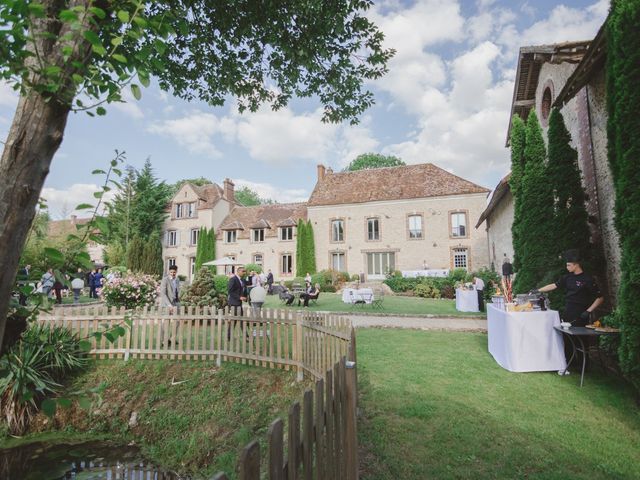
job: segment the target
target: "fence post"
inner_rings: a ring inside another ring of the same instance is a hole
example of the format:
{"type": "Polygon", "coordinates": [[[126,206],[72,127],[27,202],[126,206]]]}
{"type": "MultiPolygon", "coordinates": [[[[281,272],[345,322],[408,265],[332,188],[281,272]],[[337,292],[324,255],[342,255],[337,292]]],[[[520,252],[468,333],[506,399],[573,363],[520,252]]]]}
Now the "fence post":
{"type": "Polygon", "coordinates": [[[302,312],[298,311],[296,314],[296,340],[295,338],[296,346],[295,351],[297,367],[297,382],[303,381],[304,377],[303,368],[303,361],[304,357],[303,350],[303,329],[302,312]]]}
{"type": "MultiPolygon", "coordinates": [[[[130,325],[127,325],[126,332],[125,344],[124,361],[128,361],[130,357],[131,339],[133,327],[134,317],[132,314],[130,318],[132,320],[131,321],[130,325]]],[[[125,311],[125,317],[123,318],[126,318],[127,313],[125,311]]]]}
{"type": "Polygon", "coordinates": [[[347,476],[346,480],[358,480],[357,437],[357,429],[356,425],[357,419],[357,385],[356,362],[347,359],[345,366],[345,376],[346,402],[344,414],[345,422],[345,457],[347,468],[347,476]]]}
{"type": "Polygon", "coordinates": [[[222,328],[223,316],[223,309],[217,309],[217,323],[216,327],[217,335],[217,345],[218,355],[216,360],[216,364],[219,368],[222,363],[222,354],[223,342],[222,338],[223,332],[222,328]]]}

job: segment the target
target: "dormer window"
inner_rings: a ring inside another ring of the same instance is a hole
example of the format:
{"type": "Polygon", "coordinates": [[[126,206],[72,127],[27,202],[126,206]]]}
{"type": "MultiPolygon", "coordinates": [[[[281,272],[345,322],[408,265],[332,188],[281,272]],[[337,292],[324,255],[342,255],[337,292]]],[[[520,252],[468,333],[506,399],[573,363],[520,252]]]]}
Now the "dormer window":
{"type": "Polygon", "coordinates": [[[175,218],[182,218],[183,216],[184,211],[183,208],[183,204],[175,204],[175,218]]]}
{"type": "Polygon", "coordinates": [[[235,230],[228,230],[226,231],[225,232],[225,243],[236,243],[237,239],[237,231],[235,230]]]}
{"type": "Polygon", "coordinates": [[[191,202],[187,204],[187,217],[195,217],[196,211],[196,202],[191,202]]]}
{"type": "Polygon", "coordinates": [[[255,242],[264,242],[265,238],[265,229],[261,228],[262,229],[253,229],[252,232],[252,241],[255,242]]]}
{"type": "Polygon", "coordinates": [[[284,227],[280,227],[280,240],[287,241],[293,240],[293,226],[288,226],[284,227]]]}

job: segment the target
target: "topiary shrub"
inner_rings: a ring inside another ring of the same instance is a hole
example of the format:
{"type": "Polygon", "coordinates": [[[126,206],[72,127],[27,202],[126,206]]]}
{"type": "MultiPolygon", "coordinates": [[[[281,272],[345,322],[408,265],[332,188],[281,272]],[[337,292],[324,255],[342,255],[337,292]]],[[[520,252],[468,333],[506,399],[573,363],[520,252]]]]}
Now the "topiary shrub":
{"type": "Polygon", "coordinates": [[[136,273],[137,274],[129,274],[121,278],[114,278],[102,287],[101,294],[107,306],[124,307],[128,309],[133,309],[155,304],[156,299],[158,295],[159,283],[153,276],[149,275],[136,273]]]}
{"type": "Polygon", "coordinates": [[[213,276],[215,289],[218,295],[222,295],[226,296],[228,292],[228,286],[229,276],[220,274],[222,275],[217,275],[213,276]]]}
{"type": "Polygon", "coordinates": [[[251,263],[245,265],[245,268],[247,272],[255,271],[257,273],[262,273],[263,269],[264,268],[260,265],[251,263]]]}
{"type": "Polygon", "coordinates": [[[420,297],[427,298],[437,298],[437,299],[441,298],[441,294],[439,289],[431,281],[430,283],[426,282],[422,282],[415,286],[414,291],[415,295],[420,297]]]}
{"type": "Polygon", "coordinates": [[[471,276],[466,269],[462,268],[457,268],[450,271],[447,278],[453,282],[454,284],[458,282],[466,282],[471,281],[471,276]]]}
{"type": "Polygon", "coordinates": [[[203,267],[196,275],[192,284],[182,291],[180,297],[181,304],[188,306],[219,306],[218,295],[215,286],[214,276],[210,269],[203,267]]]}

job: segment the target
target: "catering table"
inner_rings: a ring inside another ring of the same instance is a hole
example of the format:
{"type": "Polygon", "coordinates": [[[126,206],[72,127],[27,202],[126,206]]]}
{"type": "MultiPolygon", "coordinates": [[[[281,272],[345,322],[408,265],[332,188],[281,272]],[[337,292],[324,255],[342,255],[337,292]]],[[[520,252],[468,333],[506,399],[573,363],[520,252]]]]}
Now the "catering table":
{"type": "Polygon", "coordinates": [[[478,295],[476,290],[469,290],[457,288],[456,291],[456,310],[463,312],[479,312],[478,295]]]}
{"type": "Polygon", "coordinates": [[[406,278],[429,277],[447,277],[449,273],[449,269],[423,269],[421,270],[405,270],[401,271],[403,277],[406,278]]]}
{"type": "Polygon", "coordinates": [[[363,302],[369,304],[373,303],[374,297],[373,290],[370,288],[352,289],[354,288],[344,288],[342,295],[342,299],[344,303],[354,304],[358,302],[363,302]]]}
{"type": "Polygon", "coordinates": [[[490,302],[487,306],[488,345],[489,351],[499,365],[512,372],[549,371],[565,370],[567,365],[564,353],[564,346],[562,336],[553,328],[560,325],[560,318],[558,312],[553,310],[522,312],[508,312],[495,307],[490,302]]]}
{"type": "Polygon", "coordinates": [[[572,354],[569,361],[567,363],[567,368],[569,367],[575,358],[577,358],[577,352],[582,352],[582,364],[580,386],[583,386],[584,373],[588,354],[588,350],[585,345],[583,338],[592,337],[598,337],[604,335],[618,335],[620,332],[604,332],[584,327],[569,327],[568,329],[564,329],[559,326],[554,326],[554,329],[567,336],[572,346],[572,354]],[[574,338],[579,342],[579,347],[574,340],[574,338]]]}

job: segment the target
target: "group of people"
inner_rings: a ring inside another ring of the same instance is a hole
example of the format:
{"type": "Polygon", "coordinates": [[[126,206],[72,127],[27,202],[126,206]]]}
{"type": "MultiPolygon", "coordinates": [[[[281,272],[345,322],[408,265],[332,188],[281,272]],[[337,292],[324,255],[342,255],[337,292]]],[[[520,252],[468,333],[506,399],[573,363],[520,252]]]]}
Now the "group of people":
{"type": "MultiPolygon", "coordinates": [[[[36,293],[40,293],[48,297],[54,295],[56,304],[62,304],[63,291],[71,289],[74,296],[74,303],[79,303],[79,299],[83,289],[88,285],[90,298],[99,298],[99,291],[107,279],[104,276],[101,268],[95,268],[85,274],[82,268],[78,268],[76,274],[72,275],[62,273],[57,275],[52,268],[47,268],[35,287],[36,293]]],[[[36,283],[32,278],[32,266],[28,264],[19,271],[17,279],[20,284],[27,285],[36,283]]],[[[21,291],[19,294],[19,303],[24,306],[27,304],[27,296],[21,291]]]]}

